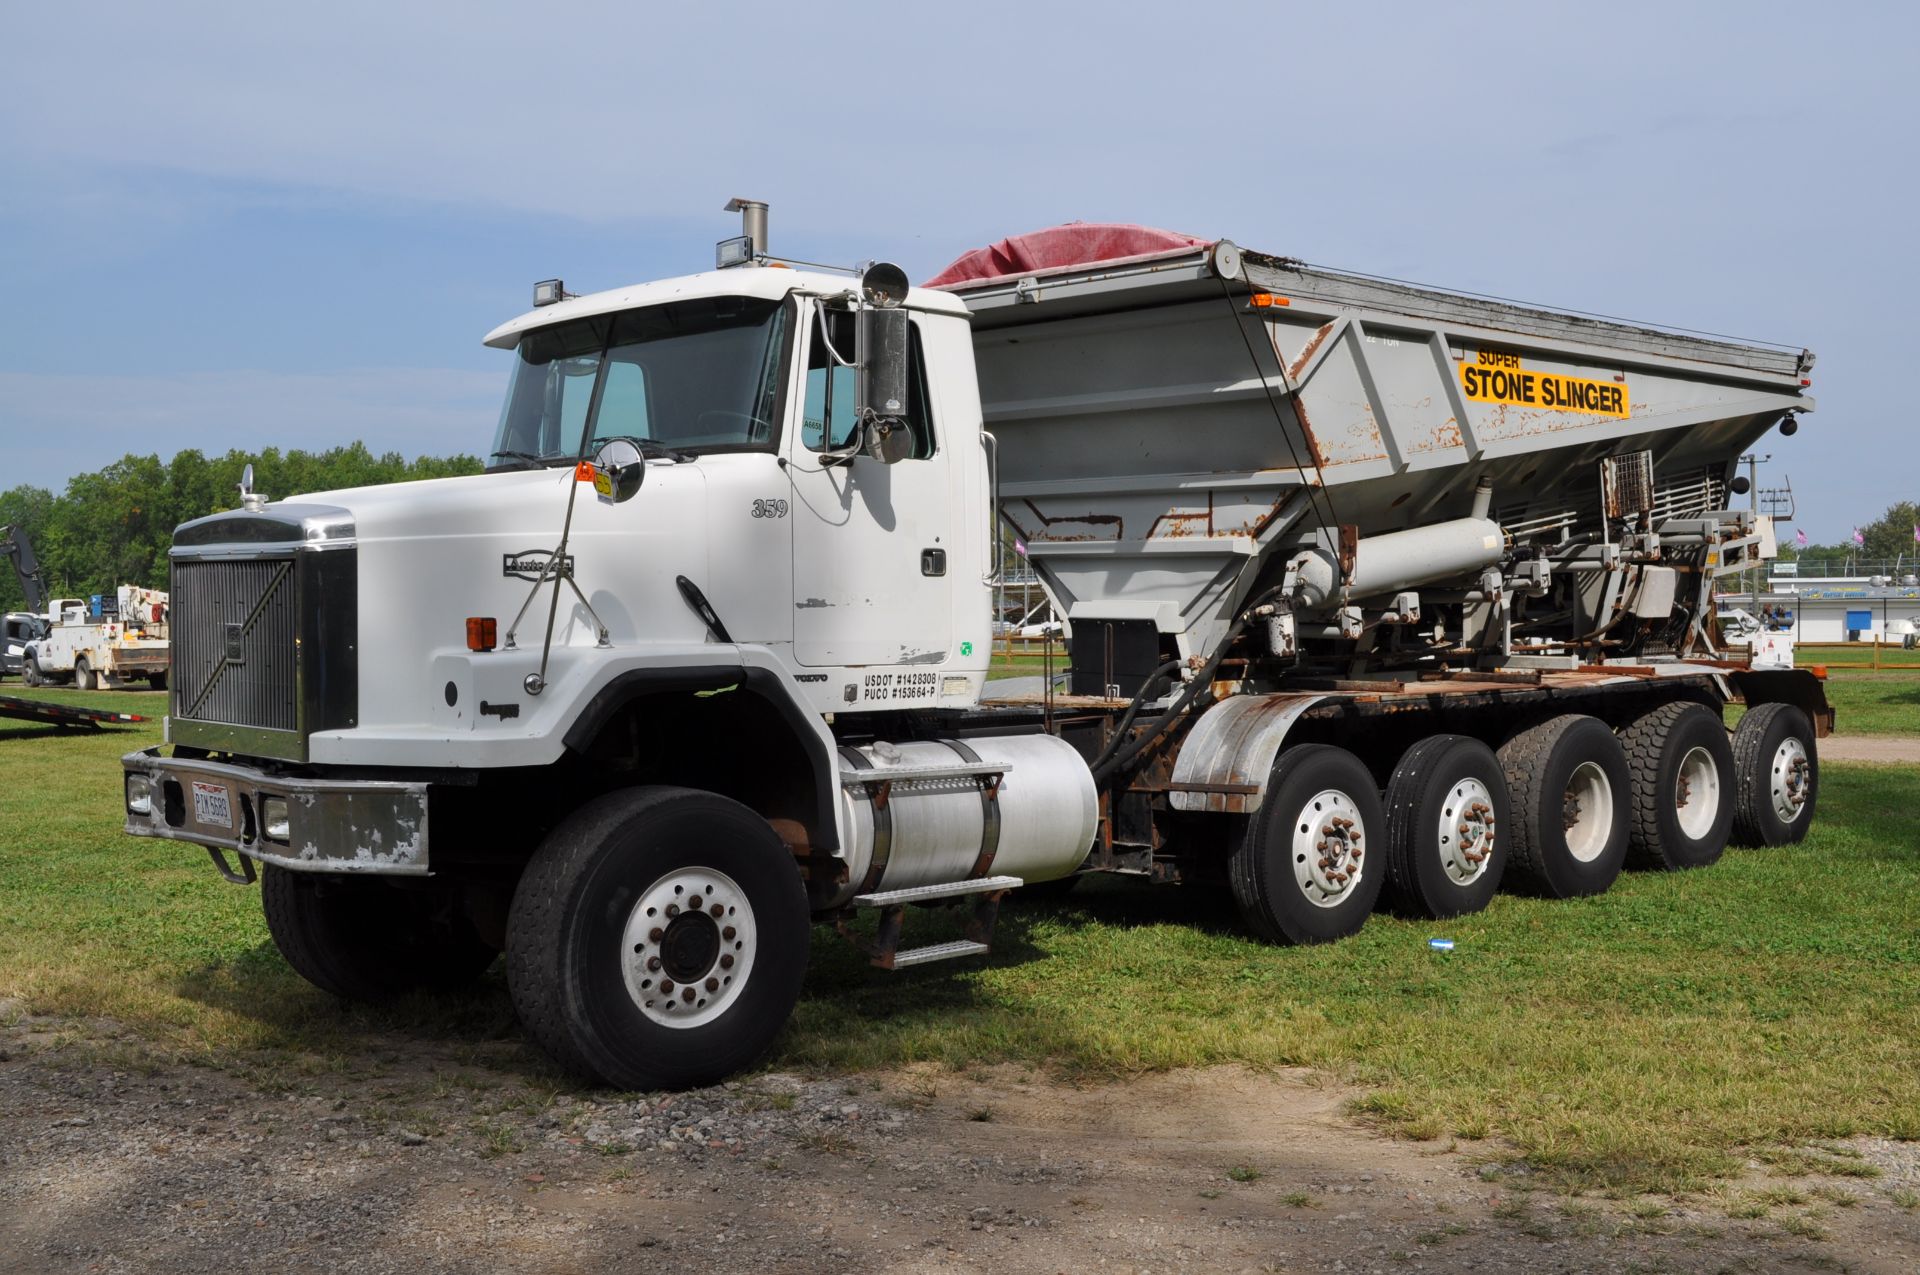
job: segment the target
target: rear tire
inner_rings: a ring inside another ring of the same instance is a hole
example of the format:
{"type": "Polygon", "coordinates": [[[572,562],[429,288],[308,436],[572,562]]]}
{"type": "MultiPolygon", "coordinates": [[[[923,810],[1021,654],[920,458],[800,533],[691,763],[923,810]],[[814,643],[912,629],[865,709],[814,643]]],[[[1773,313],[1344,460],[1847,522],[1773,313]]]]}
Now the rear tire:
{"type": "Polygon", "coordinates": [[[261,879],[263,908],[272,938],[290,966],[315,987],[353,1001],[382,1001],[417,989],[450,990],[474,981],[492,962],[498,952],[480,939],[449,891],[398,885],[376,878],[303,872],[267,865],[261,879]]]}
{"type": "Polygon", "coordinates": [[[806,891],[794,859],[766,821],[746,806],[715,794],[682,788],[643,787],[606,794],[582,806],[548,835],[519,881],[508,922],[508,976],[513,1002],[529,1034],[566,1068],[620,1089],[684,1088],[718,1081],[755,1061],[777,1038],[798,999],[807,963],[811,925],[806,891]]]}
{"type": "Polygon", "coordinates": [[[1803,841],[1813,820],[1819,789],[1819,770],[1817,744],[1811,721],[1803,710],[1789,704],[1769,703],[1748,710],[1734,731],[1732,742],[1733,766],[1738,791],[1732,839],[1745,846],[1777,846],[1803,841]]]}
{"type": "Polygon", "coordinates": [[[1229,881],[1242,917],[1252,931],[1273,943],[1303,944],[1338,940],[1359,931],[1373,909],[1385,880],[1385,815],[1371,775],[1354,754],[1329,745],[1303,744],[1283,751],[1274,765],[1261,809],[1249,819],[1229,862],[1229,881]]]}
{"type": "Polygon", "coordinates": [[[1637,868],[1676,870],[1706,866],[1718,860],[1725,848],[1734,817],[1734,757],[1729,735],[1718,715],[1701,703],[1669,703],[1646,713],[1619,733],[1629,766],[1631,788],[1628,862],[1637,868]]]}
{"type": "Polygon", "coordinates": [[[1510,806],[1507,785],[1495,753],[1479,740],[1457,735],[1436,735],[1414,744],[1397,765],[1386,793],[1388,890],[1393,903],[1403,912],[1440,919],[1484,910],[1497,891],[1506,868],[1510,806]]]}
{"type": "Polygon", "coordinates": [[[164,672],[149,675],[150,689],[154,691],[166,691],[168,684],[168,674],[164,672]]]}
{"type": "Polygon", "coordinates": [[[1604,723],[1590,716],[1568,713],[1517,734],[1498,751],[1512,803],[1509,872],[1526,890],[1550,897],[1567,898],[1602,893],[1610,887],[1622,868],[1627,850],[1629,789],[1626,759],[1618,739],[1604,723]]]}
{"type": "Polygon", "coordinates": [[[96,689],[96,677],[88,661],[83,657],[76,661],[73,677],[77,690],[90,691],[96,689]]]}

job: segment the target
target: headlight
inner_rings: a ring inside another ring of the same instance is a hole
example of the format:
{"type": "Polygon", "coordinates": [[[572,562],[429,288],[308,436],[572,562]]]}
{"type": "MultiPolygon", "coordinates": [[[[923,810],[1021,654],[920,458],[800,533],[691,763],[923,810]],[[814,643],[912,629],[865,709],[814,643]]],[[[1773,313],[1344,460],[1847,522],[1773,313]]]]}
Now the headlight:
{"type": "Polygon", "coordinates": [[[279,796],[262,796],[261,801],[261,815],[263,834],[266,839],[287,844],[290,838],[290,828],[287,799],[279,796]]]}
{"type": "Polygon", "coordinates": [[[152,815],[152,794],[153,782],[150,776],[143,774],[128,774],[125,781],[125,806],[129,814],[147,817],[152,815]]]}

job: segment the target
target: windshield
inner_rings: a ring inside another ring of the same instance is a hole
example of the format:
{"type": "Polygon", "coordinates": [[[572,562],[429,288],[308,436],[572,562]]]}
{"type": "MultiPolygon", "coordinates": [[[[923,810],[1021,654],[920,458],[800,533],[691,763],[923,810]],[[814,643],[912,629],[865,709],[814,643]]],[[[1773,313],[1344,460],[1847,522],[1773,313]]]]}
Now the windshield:
{"type": "Polygon", "coordinates": [[[657,443],[665,449],[682,453],[771,448],[785,308],[780,301],[719,296],[576,320],[528,332],[521,339],[492,454],[496,467],[570,459],[584,451],[590,456],[600,442],[619,436],[657,443]]]}

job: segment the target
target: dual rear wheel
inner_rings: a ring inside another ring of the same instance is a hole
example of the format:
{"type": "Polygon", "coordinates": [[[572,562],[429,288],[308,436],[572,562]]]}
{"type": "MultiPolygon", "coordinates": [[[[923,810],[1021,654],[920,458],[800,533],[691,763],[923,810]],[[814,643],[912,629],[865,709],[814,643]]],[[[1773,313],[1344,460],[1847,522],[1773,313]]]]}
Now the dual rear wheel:
{"type": "Polygon", "coordinates": [[[1749,844],[1778,845],[1804,837],[1817,795],[1817,760],[1811,723],[1801,709],[1767,704],[1750,711],[1730,738],[1716,711],[1701,703],[1666,703],[1615,729],[1594,716],[1570,714],[1548,719],[1511,737],[1496,752],[1470,736],[1438,735],[1417,742],[1397,763],[1382,797],[1367,767],[1352,752],[1322,744],[1297,745],[1277,758],[1261,808],[1245,821],[1230,853],[1229,881],[1248,928],[1271,941],[1314,944],[1356,933],[1382,897],[1403,914],[1441,919],[1481,910],[1503,885],[1556,899],[1589,896],[1607,891],[1625,866],[1673,870],[1705,866],[1719,858],[1730,838],[1749,844]]]}

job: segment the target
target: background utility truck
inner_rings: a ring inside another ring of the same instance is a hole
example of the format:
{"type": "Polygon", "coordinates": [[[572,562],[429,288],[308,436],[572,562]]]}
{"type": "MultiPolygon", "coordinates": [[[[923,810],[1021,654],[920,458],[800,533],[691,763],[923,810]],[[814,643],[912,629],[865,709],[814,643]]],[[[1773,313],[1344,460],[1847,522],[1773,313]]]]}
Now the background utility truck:
{"type": "Polygon", "coordinates": [[[1713,583],[1772,551],[1768,523],[1730,505],[1741,452],[1809,409],[1806,352],[1691,336],[1373,279],[1138,227],[1066,226],[967,254],[925,288],[884,264],[853,277],[786,268],[768,256],[764,205],[738,201],[747,225],[712,272],[577,297],[547,280],[529,312],[489,334],[513,369],[486,475],[268,501],[182,525],[172,550],[171,745],[125,758],[126,830],[205,845],[229,880],[261,880],[272,935],[291,965],[320,987],[355,998],[471,980],[504,949],[512,998],[531,1036],[571,1069],[628,1089],[705,1082],[745,1066],[773,1040],[799,995],[813,923],[879,912],[867,943],[886,969],[986,950],[998,901],[1012,888],[1096,871],[1229,885],[1250,930],[1279,943],[1334,940],[1358,930],[1379,901],[1438,918],[1483,908],[1501,885],[1558,897],[1604,892],[1626,863],[1677,870],[1713,862],[1731,837],[1766,846],[1803,838],[1818,800],[1817,739],[1832,721],[1818,680],[1723,658],[1711,641],[1713,583]],[[1005,529],[1020,537],[1070,631],[1068,684],[988,685],[991,603],[1005,529]],[[968,939],[900,947],[909,903],[972,903],[968,939]],[[1731,734],[1721,716],[1730,700],[1749,708],[1731,734]]]}
{"type": "Polygon", "coordinates": [[[19,672],[28,686],[74,683],[79,689],[116,688],[143,678],[156,690],[166,689],[169,661],[166,617],[167,593],[124,584],[111,597],[56,598],[46,602],[44,614],[37,614],[45,600],[45,582],[25,530],[0,526],[0,553],[10,561],[30,612],[5,615],[6,656],[0,672],[19,672]]]}

